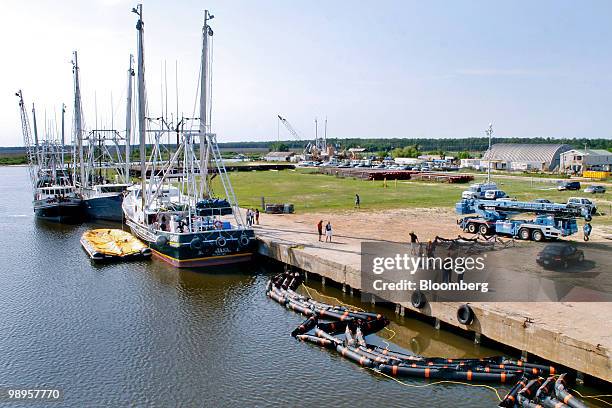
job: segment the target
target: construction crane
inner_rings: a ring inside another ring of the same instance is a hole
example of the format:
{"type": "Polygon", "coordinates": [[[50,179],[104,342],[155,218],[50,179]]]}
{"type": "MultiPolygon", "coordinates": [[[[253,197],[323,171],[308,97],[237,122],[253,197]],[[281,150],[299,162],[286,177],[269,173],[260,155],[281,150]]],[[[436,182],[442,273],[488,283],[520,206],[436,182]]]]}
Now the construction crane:
{"type": "Polygon", "coordinates": [[[454,206],[458,215],[468,215],[457,222],[464,231],[486,235],[496,234],[517,237],[524,240],[542,241],[546,238],[554,239],[571,235],[579,231],[576,219],[580,217],[584,218],[587,222],[591,221],[591,212],[588,208],[564,204],[532,202],[522,202],[502,199],[498,200],[463,199],[454,206]],[[536,215],[534,219],[528,220],[511,219],[510,217],[524,213],[532,213],[536,215]]]}
{"type": "Polygon", "coordinates": [[[288,120],[284,118],[280,115],[276,115],[280,121],[292,135],[295,139],[299,141],[303,140],[298,133],[289,122],[288,120]]]}
{"type": "MultiPolygon", "coordinates": [[[[282,117],[281,115],[277,115],[279,120],[297,141],[304,141],[304,140],[287,119],[282,117]]],[[[313,152],[313,144],[308,141],[304,148],[303,153],[304,156],[311,154],[317,156],[319,152],[313,152]]]]}

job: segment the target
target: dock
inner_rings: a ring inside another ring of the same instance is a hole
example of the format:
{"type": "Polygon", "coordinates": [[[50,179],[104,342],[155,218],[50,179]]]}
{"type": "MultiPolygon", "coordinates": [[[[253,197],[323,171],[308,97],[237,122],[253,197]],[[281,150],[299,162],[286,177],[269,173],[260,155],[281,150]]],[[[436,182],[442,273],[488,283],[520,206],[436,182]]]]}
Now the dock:
{"type": "MultiPolygon", "coordinates": [[[[441,323],[463,330],[479,342],[486,338],[517,350],[527,359],[534,356],[577,371],[579,378],[589,376],[612,383],[612,366],[611,362],[612,338],[608,330],[612,325],[612,303],[568,302],[525,303],[515,302],[493,303],[469,303],[475,314],[474,322],[466,326],[458,322],[456,314],[459,303],[449,302],[430,302],[422,309],[415,309],[410,302],[395,304],[395,312],[401,314],[420,314],[440,329],[441,323]]],[[[344,291],[357,296],[360,289],[360,245],[362,241],[385,241],[378,239],[373,239],[363,232],[349,234],[335,228],[334,243],[319,242],[314,223],[292,215],[262,216],[262,224],[255,227],[259,242],[258,253],[311,274],[319,275],[323,284],[332,282],[344,291]]]]}

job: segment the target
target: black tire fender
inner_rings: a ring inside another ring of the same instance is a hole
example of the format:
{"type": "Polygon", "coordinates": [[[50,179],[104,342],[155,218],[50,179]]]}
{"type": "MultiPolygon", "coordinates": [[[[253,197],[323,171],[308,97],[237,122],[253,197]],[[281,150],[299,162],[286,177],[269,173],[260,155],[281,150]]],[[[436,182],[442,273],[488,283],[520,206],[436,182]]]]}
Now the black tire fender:
{"type": "Polygon", "coordinates": [[[161,247],[165,246],[167,244],[168,240],[166,236],[160,235],[156,240],[155,244],[161,247]]]}
{"type": "Polygon", "coordinates": [[[427,301],[425,294],[420,291],[421,290],[415,290],[411,295],[411,302],[412,306],[418,309],[422,308],[426,305],[427,301]]]}
{"type": "Polygon", "coordinates": [[[190,248],[197,251],[201,250],[203,246],[203,242],[198,238],[196,237],[192,239],[192,240],[190,243],[190,248]]]}
{"type": "Polygon", "coordinates": [[[227,244],[227,240],[224,237],[220,236],[216,238],[216,243],[218,247],[223,247],[227,244]]]}
{"type": "Polygon", "coordinates": [[[474,316],[474,315],[473,311],[469,305],[465,304],[462,304],[457,310],[457,319],[461,324],[465,325],[469,325],[473,322],[474,316]]]}
{"type": "Polygon", "coordinates": [[[249,245],[250,241],[247,235],[242,235],[239,240],[240,245],[243,247],[245,247],[249,245]]]}

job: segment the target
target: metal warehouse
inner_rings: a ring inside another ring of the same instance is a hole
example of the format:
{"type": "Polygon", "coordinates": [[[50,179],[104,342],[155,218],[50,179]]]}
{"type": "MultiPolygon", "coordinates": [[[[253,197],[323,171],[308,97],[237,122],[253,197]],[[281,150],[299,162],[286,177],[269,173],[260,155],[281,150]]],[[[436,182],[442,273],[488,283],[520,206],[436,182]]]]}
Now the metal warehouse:
{"type": "Polygon", "coordinates": [[[501,143],[492,145],[490,150],[485,153],[481,161],[481,165],[488,166],[487,162],[491,161],[491,168],[501,170],[530,170],[553,171],[558,170],[560,163],[560,158],[561,154],[572,149],[572,147],[566,144],[510,144],[501,143]]]}

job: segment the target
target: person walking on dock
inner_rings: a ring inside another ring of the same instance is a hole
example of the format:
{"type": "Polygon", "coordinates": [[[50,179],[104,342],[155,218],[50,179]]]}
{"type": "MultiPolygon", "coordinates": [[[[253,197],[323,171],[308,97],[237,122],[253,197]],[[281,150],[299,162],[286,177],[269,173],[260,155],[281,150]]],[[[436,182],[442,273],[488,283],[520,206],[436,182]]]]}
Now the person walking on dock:
{"type": "Polygon", "coordinates": [[[328,221],[325,228],[326,234],[326,238],[325,242],[328,242],[328,238],[330,243],[332,242],[332,227],[330,222],[328,221]]]}
{"type": "Polygon", "coordinates": [[[355,208],[360,208],[360,198],[359,194],[355,194],[355,208]]]}
{"type": "Polygon", "coordinates": [[[433,258],[435,253],[436,243],[430,239],[431,240],[428,240],[426,247],[426,254],[428,258],[433,258]]]}
{"type": "Polygon", "coordinates": [[[251,220],[251,210],[249,209],[247,209],[246,216],[246,222],[249,227],[252,225],[251,220]]]}
{"type": "Polygon", "coordinates": [[[419,246],[419,241],[417,236],[414,232],[414,231],[409,232],[410,240],[411,255],[420,255],[417,253],[420,245],[419,246]]]}
{"type": "Polygon", "coordinates": [[[255,210],[255,221],[258,226],[259,224],[259,219],[260,213],[258,208],[256,209],[255,210]]]}
{"type": "Polygon", "coordinates": [[[317,224],[318,235],[319,241],[322,241],[323,227],[323,220],[320,220],[317,224]]]}

